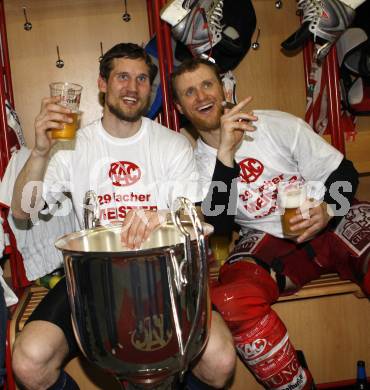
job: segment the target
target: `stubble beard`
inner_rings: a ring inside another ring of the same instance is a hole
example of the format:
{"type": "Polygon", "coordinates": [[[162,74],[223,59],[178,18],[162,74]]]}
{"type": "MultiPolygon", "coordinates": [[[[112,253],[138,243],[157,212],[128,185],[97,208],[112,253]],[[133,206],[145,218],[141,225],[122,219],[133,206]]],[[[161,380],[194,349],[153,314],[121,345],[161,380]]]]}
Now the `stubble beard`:
{"type": "Polygon", "coordinates": [[[219,129],[220,125],[220,120],[222,113],[222,111],[221,111],[217,113],[217,114],[212,120],[208,120],[197,117],[192,117],[194,118],[189,119],[193,126],[199,131],[211,131],[219,129]]]}
{"type": "Polygon", "coordinates": [[[213,121],[212,123],[208,123],[210,122],[195,119],[195,120],[192,121],[192,125],[199,131],[210,131],[218,129],[220,126],[220,122],[218,121],[213,121]]]}
{"type": "Polygon", "coordinates": [[[138,110],[129,114],[125,113],[118,105],[111,104],[107,98],[106,100],[106,104],[110,112],[119,119],[123,121],[130,122],[135,122],[141,119],[141,117],[145,115],[148,111],[150,103],[149,97],[143,107],[138,109],[138,110]]]}

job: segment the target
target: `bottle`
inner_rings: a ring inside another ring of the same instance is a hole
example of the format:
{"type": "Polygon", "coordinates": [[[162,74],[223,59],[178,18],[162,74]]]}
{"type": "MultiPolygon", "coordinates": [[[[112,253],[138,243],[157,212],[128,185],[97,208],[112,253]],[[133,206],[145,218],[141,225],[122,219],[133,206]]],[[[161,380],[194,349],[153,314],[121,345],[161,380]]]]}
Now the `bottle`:
{"type": "Polygon", "coordinates": [[[365,368],[365,362],[361,360],[357,361],[357,373],[355,389],[358,390],[368,390],[369,388],[365,368]]]}

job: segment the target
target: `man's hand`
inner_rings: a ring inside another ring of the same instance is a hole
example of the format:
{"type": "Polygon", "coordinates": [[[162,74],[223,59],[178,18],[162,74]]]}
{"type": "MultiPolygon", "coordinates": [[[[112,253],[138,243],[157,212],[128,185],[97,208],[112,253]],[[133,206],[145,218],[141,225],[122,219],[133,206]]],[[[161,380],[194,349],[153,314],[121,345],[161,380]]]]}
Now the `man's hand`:
{"type": "Polygon", "coordinates": [[[332,217],[332,216],[328,214],[328,206],[326,202],[320,202],[320,204],[315,200],[307,200],[297,211],[297,216],[292,217],[290,220],[291,225],[291,229],[293,232],[301,229],[305,229],[304,233],[303,233],[296,238],[296,243],[301,243],[307,241],[311,239],[319,232],[326,227],[332,217]]]}
{"type": "Polygon", "coordinates": [[[252,122],[258,119],[252,112],[249,113],[241,112],[253,98],[248,97],[230,109],[226,105],[224,114],[221,118],[221,122],[220,143],[217,156],[222,163],[227,166],[232,167],[235,153],[237,147],[241,141],[246,131],[251,132],[255,131],[255,126],[253,126],[252,122]]]}
{"type": "Polygon", "coordinates": [[[130,210],[125,219],[122,227],[121,240],[122,244],[127,247],[132,249],[136,249],[140,247],[143,242],[147,239],[152,232],[166,221],[167,211],[158,211],[139,209],[135,210],[130,210]]]}
{"type": "Polygon", "coordinates": [[[51,129],[63,129],[63,123],[70,123],[74,120],[65,114],[71,113],[71,110],[58,104],[60,97],[49,97],[42,100],[40,112],[35,120],[35,146],[33,150],[35,154],[41,157],[47,156],[52,146],[56,141],[51,138],[51,129]]]}

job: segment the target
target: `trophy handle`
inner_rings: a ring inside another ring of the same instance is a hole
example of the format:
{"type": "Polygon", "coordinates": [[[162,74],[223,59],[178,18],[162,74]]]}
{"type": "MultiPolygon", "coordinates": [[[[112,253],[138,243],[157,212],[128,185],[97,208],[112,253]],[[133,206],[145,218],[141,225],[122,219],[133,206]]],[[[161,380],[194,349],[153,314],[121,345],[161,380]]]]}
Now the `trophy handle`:
{"type": "Polygon", "coordinates": [[[83,206],[84,212],[83,210],[84,228],[87,229],[94,228],[100,225],[99,214],[99,205],[98,198],[96,194],[93,190],[88,190],[85,194],[83,202],[83,206]]]}
{"type": "MultiPolygon", "coordinates": [[[[189,333],[189,336],[185,344],[182,338],[181,328],[177,329],[179,323],[176,308],[176,306],[172,306],[176,312],[175,321],[176,331],[182,356],[182,371],[180,375],[183,375],[186,363],[185,360],[188,348],[196,330],[200,314],[201,302],[205,292],[205,284],[207,276],[207,264],[205,238],[203,228],[194,206],[187,198],[180,197],[175,200],[179,206],[176,211],[172,214],[172,218],[175,225],[185,237],[185,260],[178,265],[174,252],[170,250],[171,261],[174,267],[175,277],[175,283],[179,292],[187,283],[186,277],[184,279],[182,269],[186,262],[190,270],[192,269],[191,242],[190,235],[181,222],[180,213],[182,209],[188,214],[194,230],[197,243],[198,256],[195,257],[198,262],[199,276],[198,291],[196,307],[196,311],[193,323],[189,333]]],[[[171,291],[171,302],[174,297],[172,297],[172,288],[171,291]]]]}

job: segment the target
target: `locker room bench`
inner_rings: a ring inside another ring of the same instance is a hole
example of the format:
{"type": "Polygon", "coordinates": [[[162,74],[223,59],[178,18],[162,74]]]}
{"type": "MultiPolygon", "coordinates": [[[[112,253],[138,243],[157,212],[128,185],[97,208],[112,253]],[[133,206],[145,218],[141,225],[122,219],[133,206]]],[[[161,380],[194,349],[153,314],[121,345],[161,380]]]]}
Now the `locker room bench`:
{"type": "MultiPolygon", "coordinates": [[[[370,303],[368,299],[364,298],[358,286],[352,282],[340,280],[336,274],[328,274],[310,283],[298,292],[289,296],[281,297],[273,307],[279,314],[285,323],[296,348],[304,351],[309,366],[314,375],[316,383],[321,383],[353,378],[355,374],[355,361],[361,359],[370,362],[370,303]]],[[[75,358],[68,365],[66,370],[75,378],[82,390],[95,390],[99,389],[120,390],[119,386],[111,376],[105,374],[82,358],[75,358]]],[[[27,288],[13,314],[9,329],[9,341],[12,346],[17,335],[22,329],[26,320],[48,290],[41,287],[32,286],[27,288]]],[[[261,389],[249,371],[238,361],[237,371],[231,388],[232,390],[261,389]]],[[[213,277],[217,276],[218,269],[214,267],[211,271],[213,277]]]]}

